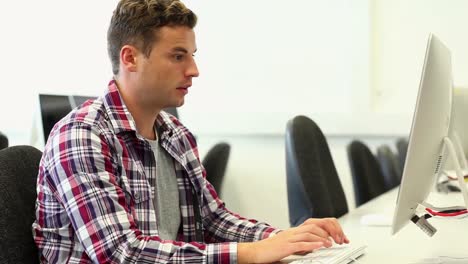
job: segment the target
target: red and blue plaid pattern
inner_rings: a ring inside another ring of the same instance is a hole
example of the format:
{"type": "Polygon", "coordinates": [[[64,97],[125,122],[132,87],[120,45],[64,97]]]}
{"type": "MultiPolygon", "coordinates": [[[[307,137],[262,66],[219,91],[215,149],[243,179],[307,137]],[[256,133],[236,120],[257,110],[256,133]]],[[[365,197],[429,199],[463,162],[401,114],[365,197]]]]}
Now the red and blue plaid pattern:
{"type": "Polygon", "coordinates": [[[110,81],[106,95],[93,101],[89,101],[57,123],[51,133],[42,157],[37,183],[36,220],[33,226],[33,235],[40,252],[41,263],[237,263],[237,243],[259,240],[279,231],[263,223],[245,219],[227,210],[210,183],[206,182],[205,171],[201,164],[193,135],[175,118],[163,112],[158,116],[157,123],[162,129],[160,143],[176,161],[175,166],[180,198],[181,226],[177,241],[162,240],[158,237],[157,218],[153,205],[154,181],[145,174],[147,168],[156,166],[151,148],[146,140],[137,134],[134,120],[121,99],[115,81],[110,81]],[[205,243],[195,241],[195,223],[192,187],[199,198],[205,243]]]}

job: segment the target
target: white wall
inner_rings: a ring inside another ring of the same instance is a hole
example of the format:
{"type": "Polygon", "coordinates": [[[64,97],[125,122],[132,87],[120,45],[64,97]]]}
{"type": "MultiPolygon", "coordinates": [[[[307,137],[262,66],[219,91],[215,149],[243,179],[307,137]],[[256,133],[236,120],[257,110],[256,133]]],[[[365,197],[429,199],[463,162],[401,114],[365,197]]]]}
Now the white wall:
{"type": "MultiPolygon", "coordinates": [[[[233,146],[223,193],[228,206],[241,214],[262,219],[281,227],[288,226],[286,196],[283,134],[287,120],[297,114],[306,114],[316,121],[328,136],[332,152],[351,208],[354,204],[345,147],[356,136],[374,147],[383,143],[393,145],[395,137],[408,135],[421,69],[427,32],[434,31],[453,51],[454,80],[457,85],[467,85],[468,55],[468,40],[463,26],[468,24],[468,1],[460,0],[443,1],[439,0],[298,0],[290,1],[268,0],[224,0],[210,1],[188,0],[185,2],[201,17],[196,29],[199,49],[196,56],[202,74],[195,82],[187,98],[187,104],[180,111],[183,122],[198,135],[202,155],[216,142],[226,140],[233,146]]],[[[34,112],[35,95],[39,92],[48,93],[98,95],[103,92],[111,75],[106,49],[106,31],[116,0],[95,1],[31,0],[26,1],[4,1],[0,10],[0,23],[2,59],[0,66],[1,87],[0,106],[0,130],[8,135],[12,145],[29,143],[34,112]]]]}
{"type": "Polygon", "coordinates": [[[193,1],[187,2],[200,16],[197,28],[199,50],[197,55],[201,76],[196,80],[186,103],[180,110],[189,126],[201,133],[212,134],[277,134],[283,132],[283,127],[287,120],[297,114],[306,114],[318,121],[326,133],[335,135],[352,134],[406,134],[411,122],[409,115],[388,113],[377,115],[372,111],[371,92],[369,73],[371,36],[369,0],[298,0],[286,2],[277,0],[237,1],[222,0],[216,1],[193,1]]]}
{"type": "Polygon", "coordinates": [[[106,51],[106,33],[109,21],[116,1],[95,1],[91,0],[73,1],[50,0],[38,1],[29,0],[25,1],[1,1],[0,16],[0,22],[2,61],[0,65],[1,88],[0,103],[0,130],[7,134],[11,140],[12,144],[24,144],[29,142],[37,93],[47,93],[97,95],[102,94],[112,74],[106,51]]]}
{"type": "Polygon", "coordinates": [[[468,1],[464,0],[381,0],[371,1],[372,19],[372,59],[371,84],[373,88],[373,110],[383,113],[407,111],[413,109],[421,74],[427,40],[429,32],[436,34],[448,47],[452,53],[453,80],[456,86],[468,86],[468,34],[466,34],[466,26],[468,22],[468,1]]]}
{"type": "MultiPolygon", "coordinates": [[[[344,0],[315,1],[305,0],[298,0],[291,2],[264,0],[250,1],[245,0],[237,1],[222,0],[218,1],[193,1],[189,2],[200,17],[197,31],[199,48],[197,55],[201,76],[194,81],[193,92],[186,104],[181,110],[198,131],[227,132],[241,129],[247,133],[278,133],[277,125],[285,122],[284,118],[297,113],[326,113],[341,114],[352,111],[352,93],[349,87],[352,74],[352,62],[349,47],[361,39],[350,39],[349,35],[353,28],[346,22],[352,19],[350,8],[344,0]],[[221,119],[217,123],[204,122],[206,115],[221,119]],[[263,122],[262,126],[255,126],[259,121],[263,122]]],[[[367,36],[359,32],[365,41],[367,36]]]]}

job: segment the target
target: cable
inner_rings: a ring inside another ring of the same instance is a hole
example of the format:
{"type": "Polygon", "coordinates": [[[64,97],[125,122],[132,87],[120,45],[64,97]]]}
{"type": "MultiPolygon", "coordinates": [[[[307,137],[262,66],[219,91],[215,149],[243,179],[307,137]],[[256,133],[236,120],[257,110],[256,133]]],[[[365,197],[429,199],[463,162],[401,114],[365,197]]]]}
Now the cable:
{"type": "Polygon", "coordinates": [[[453,210],[449,210],[440,212],[433,211],[432,209],[428,208],[426,208],[426,211],[430,213],[431,215],[436,216],[450,217],[455,216],[459,216],[464,214],[468,214],[468,210],[461,210],[457,211],[453,210]]]}

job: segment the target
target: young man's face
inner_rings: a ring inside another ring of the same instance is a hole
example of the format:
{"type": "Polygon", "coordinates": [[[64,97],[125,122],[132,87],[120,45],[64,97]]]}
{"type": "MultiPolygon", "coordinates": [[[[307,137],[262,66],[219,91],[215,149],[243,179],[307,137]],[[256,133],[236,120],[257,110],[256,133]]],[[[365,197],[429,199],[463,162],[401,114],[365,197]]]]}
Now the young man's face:
{"type": "Polygon", "coordinates": [[[159,29],[156,42],[154,43],[149,57],[145,57],[143,53],[139,53],[137,61],[138,73],[138,92],[143,102],[157,108],[178,107],[184,103],[184,97],[188,92],[189,88],[192,84],[192,78],[200,75],[193,56],[196,50],[195,35],[193,29],[183,26],[170,27],[166,26],[159,29]]]}

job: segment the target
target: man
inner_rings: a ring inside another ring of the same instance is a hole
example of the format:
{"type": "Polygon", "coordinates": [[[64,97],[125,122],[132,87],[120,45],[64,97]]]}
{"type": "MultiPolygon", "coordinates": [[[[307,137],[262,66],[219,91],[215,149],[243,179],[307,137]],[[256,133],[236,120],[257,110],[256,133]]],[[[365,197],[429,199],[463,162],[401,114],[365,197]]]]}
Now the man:
{"type": "Polygon", "coordinates": [[[281,231],[266,224],[243,218],[227,210],[211,185],[205,178],[205,171],[201,165],[193,135],[174,117],[162,111],[163,108],[181,106],[194,78],[200,75],[193,57],[196,50],[194,27],[198,18],[178,0],[121,0],[113,14],[108,33],[108,48],[114,75],[104,96],[84,104],[59,122],[51,132],[40,164],[35,222],[33,226],[34,236],[43,263],[164,263],[168,262],[215,263],[256,263],[273,262],[291,254],[305,252],[324,246],[332,246],[331,238],[337,243],[349,243],[336,219],[309,219],[299,227],[281,231]]]}

